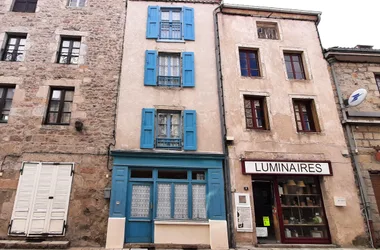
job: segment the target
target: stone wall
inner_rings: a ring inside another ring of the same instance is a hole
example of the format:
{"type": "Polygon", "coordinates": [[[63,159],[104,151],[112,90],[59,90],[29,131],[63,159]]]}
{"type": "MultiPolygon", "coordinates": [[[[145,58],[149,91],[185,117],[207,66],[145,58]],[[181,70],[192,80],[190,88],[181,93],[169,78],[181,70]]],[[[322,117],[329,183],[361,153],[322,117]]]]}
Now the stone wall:
{"type": "Polygon", "coordinates": [[[101,246],[105,244],[106,229],[108,214],[108,201],[103,198],[103,190],[109,183],[107,165],[107,147],[114,142],[114,124],[119,76],[121,66],[126,0],[87,0],[85,8],[67,7],[67,0],[38,0],[36,13],[26,13],[10,12],[13,0],[0,0],[0,47],[4,48],[8,33],[27,33],[25,58],[23,62],[0,62],[0,84],[12,84],[16,86],[11,112],[8,123],[0,123],[0,168],[3,172],[0,182],[0,238],[7,238],[8,224],[10,220],[19,177],[19,170],[23,161],[75,162],[75,172],[69,206],[68,227],[65,239],[71,241],[71,245],[101,246]],[[68,126],[43,125],[51,86],[69,86],[75,88],[71,120],[68,126]],[[81,36],[80,60],[78,65],[64,65],[55,63],[61,36],[65,35],[81,36]],[[83,121],[84,130],[78,133],[73,126],[76,120],[83,121]]]}

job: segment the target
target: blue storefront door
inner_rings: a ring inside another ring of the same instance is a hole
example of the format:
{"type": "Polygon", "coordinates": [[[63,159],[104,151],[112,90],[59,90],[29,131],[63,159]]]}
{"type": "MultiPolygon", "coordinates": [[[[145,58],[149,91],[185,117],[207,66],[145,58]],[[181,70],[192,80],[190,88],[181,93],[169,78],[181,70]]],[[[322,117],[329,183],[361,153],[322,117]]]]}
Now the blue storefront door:
{"type": "Polygon", "coordinates": [[[152,205],[153,200],[152,196],[153,192],[152,187],[152,183],[138,182],[130,182],[128,188],[127,211],[125,239],[127,243],[152,243],[153,223],[152,217],[153,211],[153,203],[152,205]]]}

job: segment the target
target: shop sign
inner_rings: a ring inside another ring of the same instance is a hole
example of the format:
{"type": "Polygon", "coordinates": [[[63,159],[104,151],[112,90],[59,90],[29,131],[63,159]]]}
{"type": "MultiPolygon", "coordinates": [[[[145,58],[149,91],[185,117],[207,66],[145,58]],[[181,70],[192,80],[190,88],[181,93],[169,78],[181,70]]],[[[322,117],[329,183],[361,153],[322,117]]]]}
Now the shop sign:
{"type": "Polygon", "coordinates": [[[268,237],[268,231],[267,227],[256,227],[256,236],[259,237],[268,237]]]}
{"type": "Polygon", "coordinates": [[[243,173],[248,174],[274,174],[279,175],[283,174],[290,175],[332,175],[331,163],[326,161],[327,162],[291,161],[278,161],[256,160],[242,160],[243,173]]]}
{"type": "Polygon", "coordinates": [[[252,213],[249,194],[239,193],[235,193],[236,216],[237,220],[237,231],[240,232],[253,232],[252,219],[252,213]]]}

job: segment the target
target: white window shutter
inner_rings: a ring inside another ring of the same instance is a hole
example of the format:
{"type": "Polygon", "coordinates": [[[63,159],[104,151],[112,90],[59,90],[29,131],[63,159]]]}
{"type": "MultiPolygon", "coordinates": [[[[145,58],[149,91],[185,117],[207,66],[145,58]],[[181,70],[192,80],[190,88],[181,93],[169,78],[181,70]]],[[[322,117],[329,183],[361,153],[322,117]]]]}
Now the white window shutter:
{"type": "Polygon", "coordinates": [[[29,216],[33,202],[35,188],[37,180],[39,165],[38,163],[24,163],[22,171],[20,177],[17,190],[11,221],[11,226],[9,230],[9,234],[26,235],[28,226],[28,222],[29,216]]]}
{"type": "Polygon", "coordinates": [[[42,165],[39,176],[35,194],[34,203],[32,209],[28,235],[37,235],[42,234],[46,232],[46,225],[48,220],[49,212],[48,214],[50,200],[48,199],[51,194],[51,190],[55,181],[56,175],[57,166],[53,165],[42,165]]]}
{"type": "Polygon", "coordinates": [[[55,197],[49,201],[51,201],[51,205],[48,224],[47,225],[47,233],[50,234],[63,235],[65,232],[64,228],[68,210],[71,189],[72,179],[72,167],[71,163],[66,165],[59,165],[57,171],[56,179],[54,188],[51,190],[54,190],[53,197],[55,197]]]}

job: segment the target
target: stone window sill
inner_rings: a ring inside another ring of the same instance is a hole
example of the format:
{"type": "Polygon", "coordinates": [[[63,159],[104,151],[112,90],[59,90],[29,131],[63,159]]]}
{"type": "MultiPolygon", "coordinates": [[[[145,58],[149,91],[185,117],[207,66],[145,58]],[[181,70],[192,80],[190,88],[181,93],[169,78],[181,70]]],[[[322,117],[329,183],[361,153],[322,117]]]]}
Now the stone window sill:
{"type": "Polygon", "coordinates": [[[172,43],[185,43],[185,40],[176,40],[162,39],[157,39],[157,42],[172,43]]]}

